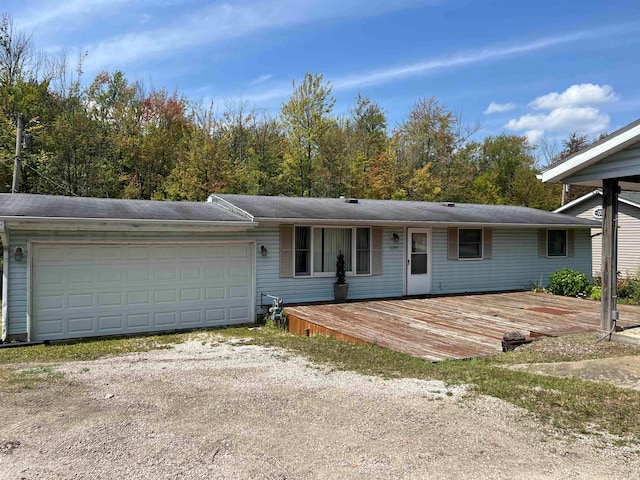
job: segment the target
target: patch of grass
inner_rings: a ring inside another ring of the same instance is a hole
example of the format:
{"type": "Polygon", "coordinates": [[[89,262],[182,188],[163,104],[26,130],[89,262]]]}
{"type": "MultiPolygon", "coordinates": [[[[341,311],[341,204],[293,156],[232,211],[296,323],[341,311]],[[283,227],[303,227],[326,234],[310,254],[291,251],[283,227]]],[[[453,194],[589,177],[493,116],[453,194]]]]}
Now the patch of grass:
{"type": "Polygon", "coordinates": [[[564,362],[627,356],[640,356],[640,346],[604,341],[596,343],[596,333],[582,333],[540,340],[519,347],[514,351],[493,358],[493,363],[512,364],[547,363],[564,362]]]}
{"type": "Polygon", "coordinates": [[[0,349],[0,364],[37,362],[38,363],[46,363],[66,361],[76,361],[93,360],[105,356],[147,351],[155,349],[172,348],[172,345],[182,343],[189,338],[189,333],[173,334],[123,338],[83,340],[71,343],[60,343],[48,345],[41,345],[26,347],[4,348],[0,349]]]}
{"type": "MultiPolygon", "coordinates": [[[[331,366],[341,370],[351,370],[370,375],[376,375],[385,378],[412,378],[441,380],[450,385],[468,385],[473,393],[492,396],[524,408],[550,424],[576,432],[592,432],[603,431],[624,437],[631,436],[640,442],[640,392],[617,387],[611,384],[591,382],[572,378],[559,378],[509,370],[500,366],[506,363],[526,363],[530,361],[560,361],[565,358],[576,359],[570,352],[561,352],[570,345],[586,343],[587,339],[579,336],[569,339],[549,339],[540,342],[554,340],[563,347],[555,353],[547,354],[544,349],[531,352],[517,350],[509,354],[470,360],[450,360],[434,364],[403,354],[373,345],[359,346],[325,337],[298,337],[280,333],[259,332],[251,343],[284,348],[308,358],[314,362],[331,366]]],[[[581,358],[600,358],[608,355],[622,345],[604,346],[597,345],[596,350],[578,355],[581,358]]],[[[591,335],[590,344],[595,341],[591,335]]],[[[626,355],[632,354],[627,350],[626,355]]]]}
{"type": "Polygon", "coordinates": [[[30,369],[16,371],[12,372],[10,376],[7,380],[8,384],[14,387],[23,388],[32,388],[35,384],[62,378],[64,377],[64,373],[55,369],[55,367],[50,365],[40,366],[30,369]]]}
{"type": "MultiPolygon", "coordinates": [[[[163,348],[192,339],[214,345],[221,342],[234,340],[246,344],[283,348],[292,354],[304,356],[314,363],[336,370],[348,370],[388,378],[411,378],[440,380],[449,385],[467,385],[472,393],[493,396],[523,408],[552,425],[566,429],[571,433],[603,431],[640,442],[640,392],[616,387],[612,385],[570,378],[558,378],[502,368],[505,364],[554,362],[627,355],[640,355],[640,347],[602,342],[596,345],[594,334],[576,335],[542,340],[520,348],[507,354],[470,360],[450,360],[434,364],[374,345],[360,346],[320,336],[310,338],[290,335],[276,328],[247,328],[237,327],[192,333],[118,339],[94,340],[63,345],[0,349],[0,364],[36,362],[45,363],[79,360],[90,360],[104,356],[163,348]]],[[[23,384],[55,378],[53,367],[41,366],[21,373],[23,384]]],[[[0,380],[15,377],[6,369],[0,369],[0,380]]]]}

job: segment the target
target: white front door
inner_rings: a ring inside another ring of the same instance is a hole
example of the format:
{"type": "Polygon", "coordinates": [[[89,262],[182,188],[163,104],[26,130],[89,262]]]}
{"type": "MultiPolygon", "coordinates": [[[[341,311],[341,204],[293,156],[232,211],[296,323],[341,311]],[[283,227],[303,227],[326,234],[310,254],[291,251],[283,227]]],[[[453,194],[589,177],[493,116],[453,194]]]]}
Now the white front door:
{"type": "Polygon", "coordinates": [[[409,228],[407,234],[407,295],[414,295],[427,294],[431,292],[431,229],[415,229],[409,228]]]}

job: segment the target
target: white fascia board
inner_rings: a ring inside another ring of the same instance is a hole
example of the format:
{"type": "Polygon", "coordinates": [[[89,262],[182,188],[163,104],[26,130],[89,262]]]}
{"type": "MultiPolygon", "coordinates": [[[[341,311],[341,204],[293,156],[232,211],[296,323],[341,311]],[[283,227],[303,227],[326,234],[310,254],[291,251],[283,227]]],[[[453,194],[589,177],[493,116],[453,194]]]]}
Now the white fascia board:
{"type": "MultiPolygon", "coordinates": [[[[553,213],[561,213],[566,210],[574,206],[579,204],[592,197],[598,195],[602,195],[602,192],[599,190],[595,190],[577,199],[553,211],[553,213]]],[[[640,209],[640,204],[630,201],[626,199],[619,195],[618,200],[620,202],[634,207],[640,209]]]]}
{"type": "Polygon", "coordinates": [[[144,219],[84,219],[61,217],[0,217],[0,221],[4,221],[8,228],[18,230],[54,230],[79,231],[152,231],[207,232],[238,231],[246,231],[257,226],[257,222],[243,222],[225,221],[221,222],[209,221],[156,220],[144,219]]]}
{"type": "MultiPolygon", "coordinates": [[[[540,223],[501,223],[497,222],[493,223],[483,222],[440,222],[418,221],[393,222],[387,221],[349,220],[326,220],[297,218],[265,219],[260,218],[260,225],[264,226],[266,223],[314,226],[324,226],[328,225],[335,226],[373,226],[393,228],[412,227],[410,228],[449,227],[474,228],[490,227],[497,228],[589,228],[599,228],[599,224],[589,225],[569,222],[560,224],[540,223]]],[[[578,217],[572,217],[567,215],[567,220],[578,217]]]]}
{"type": "Polygon", "coordinates": [[[601,193],[599,190],[595,190],[578,198],[564,205],[553,211],[553,213],[561,213],[566,210],[576,205],[577,205],[590,198],[601,193]]]}
{"type": "Polygon", "coordinates": [[[584,153],[575,155],[574,157],[554,167],[542,172],[540,177],[543,182],[548,183],[562,183],[563,179],[584,168],[634,143],[640,139],[640,124],[610,139],[595,147],[588,149],[584,153]]]}
{"type": "Polygon", "coordinates": [[[640,209],[640,204],[627,200],[619,196],[618,198],[619,202],[621,202],[634,207],[640,209]]]}
{"type": "Polygon", "coordinates": [[[207,198],[207,202],[214,203],[224,209],[233,213],[237,213],[246,217],[252,221],[254,220],[254,216],[230,202],[214,194],[212,194],[207,198]]]}

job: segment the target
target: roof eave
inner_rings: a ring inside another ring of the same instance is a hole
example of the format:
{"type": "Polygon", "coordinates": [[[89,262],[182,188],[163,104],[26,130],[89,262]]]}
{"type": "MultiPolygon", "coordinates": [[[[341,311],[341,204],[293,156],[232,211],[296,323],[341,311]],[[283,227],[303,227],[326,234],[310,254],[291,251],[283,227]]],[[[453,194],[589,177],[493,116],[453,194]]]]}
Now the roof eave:
{"type": "Polygon", "coordinates": [[[640,139],[640,124],[633,127],[614,136],[600,144],[586,150],[581,153],[579,152],[565,161],[554,167],[551,167],[541,173],[540,178],[544,183],[561,183],[563,179],[567,178],[576,172],[597,162],[605,157],[623,149],[636,142],[640,139]]]}
{"type": "Polygon", "coordinates": [[[80,230],[99,231],[174,231],[178,229],[182,232],[200,232],[245,231],[256,227],[258,223],[242,221],[170,220],[146,219],[83,218],[55,217],[35,217],[1,216],[0,221],[4,222],[7,227],[12,229],[53,230],[80,231],[80,230]]]}
{"type": "Polygon", "coordinates": [[[460,222],[418,221],[404,221],[400,222],[387,220],[352,220],[294,218],[258,218],[261,225],[266,223],[287,224],[322,225],[329,225],[370,226],[399,227],[418,227],[422,226],[435,227],[454,227],[458,226],[479,227],[524,228],[547,228],[551,227],[566,228],[598,228],[601,226],[590,221],[590,224],[568,222],[559,224],[555,223],[521,223],[499,222],[460,222]]]}

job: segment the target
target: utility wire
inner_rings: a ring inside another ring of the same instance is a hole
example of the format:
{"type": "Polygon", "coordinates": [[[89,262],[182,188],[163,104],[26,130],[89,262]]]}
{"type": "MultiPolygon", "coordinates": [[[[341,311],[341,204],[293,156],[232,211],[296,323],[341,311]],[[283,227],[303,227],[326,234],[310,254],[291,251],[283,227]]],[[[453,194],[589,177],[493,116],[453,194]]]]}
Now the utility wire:
{"type": "Polygon", "coordinates": [[[58,183],[53,180],[26,163],[24,163],[24,167],[25,166],[41,177],[48,181],[55,186],[64,190],[73,196],[79,197],[79,195],[78,195],[69,189],[68,187],[58,183]]]}

